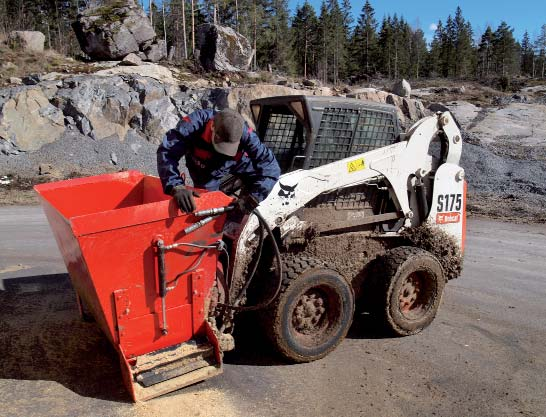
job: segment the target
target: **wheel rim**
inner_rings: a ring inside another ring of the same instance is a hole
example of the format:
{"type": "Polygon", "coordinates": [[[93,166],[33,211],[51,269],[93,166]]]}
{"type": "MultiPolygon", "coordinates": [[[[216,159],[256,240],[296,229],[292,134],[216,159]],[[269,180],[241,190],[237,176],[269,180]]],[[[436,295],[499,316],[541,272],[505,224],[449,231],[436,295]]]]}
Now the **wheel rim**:
{"type": "Polygon", "coordinates": [[[295,303],[292,311],[292,315],[290,323],[291,331],[301,344],[308,346],[316,346],[328,341],[329,337],[339,325],[341,313],[341,301],[339,296],[333,289],[325,286],[311,288],[302,293],[295,303]]]}
{"type": "Polygon", "coordinates": [[[399,308],[401,313],[408,319],[413,320],[417,320],[423,317],[427,312],[431,306],[433,301],[434,283],[433,285],[434,280],[430,279],[429,275],[423,271],[417,271],[408,275],[405,279],[400,288],[399,297],[399,308]]]}

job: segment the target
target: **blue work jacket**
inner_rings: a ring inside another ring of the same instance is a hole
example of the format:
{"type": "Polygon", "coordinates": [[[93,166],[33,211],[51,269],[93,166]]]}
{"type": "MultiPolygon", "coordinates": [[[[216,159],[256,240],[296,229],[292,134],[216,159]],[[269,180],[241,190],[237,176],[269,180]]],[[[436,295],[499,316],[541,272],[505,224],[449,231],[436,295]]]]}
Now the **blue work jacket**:
{"type": "Polygon", "coordinates": [[[241,178],[249,193],[259,202],[266,198],[278,180],[280,173],[280,168],[273,154],[260,140],[254,131],[245,123],[243,133],[237,154],[233,157],[223,155],[215,151],[212,142],[212,134],[211,125],[215,112],[211,110],[197,110],[181,120],[175,128],[168,131],[157,151],[157,160],[158,172],[165,194],[171,194],[173,186],[186,184],[181,176],[178,167],[179,161],[184,155],[187,167],[195,187],[210,190],[218,190],[222,178],[229,174],[234,174],[241,178]]]}

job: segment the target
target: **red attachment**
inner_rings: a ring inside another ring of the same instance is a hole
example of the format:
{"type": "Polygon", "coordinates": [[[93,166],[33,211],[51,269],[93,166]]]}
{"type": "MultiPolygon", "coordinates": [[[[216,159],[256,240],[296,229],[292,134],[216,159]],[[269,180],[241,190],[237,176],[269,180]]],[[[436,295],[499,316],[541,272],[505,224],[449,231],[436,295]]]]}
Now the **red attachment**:
{"type": "MultiPolygon", "coordinates": [[[[206,336],[211,333],[205,321],[207,314],[206,300],[215,281],[218,251],[208,249],[196,271],[180,276],[176,287],[166,295],[166,312],[169,329],[165,336],[161,331],[163,318],[159,294],[158,261],[155,244],[159,237],[167,245],[183,242],[209,246],[221,239],[225,215],[219,216],[214,220],[186,236],[180,231],[200,220],[179,211],[173,198],[164,194],[159,179],[134,171],[124,172],[38,185],[34,188],[40,195],[43,206],[76,291],[96,319],[103,331],[120,353],[124,372],[128,369],[131,358],[187,341],[197,335],[206,336]]],[[[202,249],[181,246],[165,252],[166,280],[171,283],[177,274],[192,267],[202,253],[202,249]]],[[[208,192],[200,190],[201,197],[195,199],[197,210],[227,206],[233,199],[220,192],[208,192]]]]}
{"type": "Polygon", "coordinates": [[[465,249],[466,235],[466,223],[467,217],[466,213],[467,195],[468,182],[464,179],[463,197],[463,201],[462,214],[463,217],[462,222],[462,236],[461,247],[461,251],[463,254],[465,249]]]}

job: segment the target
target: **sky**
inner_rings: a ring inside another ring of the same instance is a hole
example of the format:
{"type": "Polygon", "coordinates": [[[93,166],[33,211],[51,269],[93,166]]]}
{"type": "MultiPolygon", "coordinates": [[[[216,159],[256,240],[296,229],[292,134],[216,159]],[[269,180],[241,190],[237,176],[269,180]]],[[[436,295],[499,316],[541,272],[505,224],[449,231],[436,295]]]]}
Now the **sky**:
{"type": "MultiPolygon", "coordinates": [[[[538,34],[541,26],[546,23],[546,0],[460,0],[456,1],[446,0],[369,0],[375,11],[376,20],[380,23],[384,16],[396,13],[403,16],[413,28],[422,28],[428,41],[432,40],[437,21],[441,19],[444,24],[449,14],[453,16],[458,5],[462,8],[464,18],[471,22],[475,37],[478,39],[489,24],[494,30],[504,20],[513,28],[515,38],[520,41],[525,31],[528,31],[533,41],[538,34]]],[[[355,23],[366,0],[351,0],[352,10],[355,23]]],[[[297,7],[303,4],[305,0],[288,0],[292,15],[297,7]]],[[[318,16],[322,0],[309,0],[318,16]]]]}

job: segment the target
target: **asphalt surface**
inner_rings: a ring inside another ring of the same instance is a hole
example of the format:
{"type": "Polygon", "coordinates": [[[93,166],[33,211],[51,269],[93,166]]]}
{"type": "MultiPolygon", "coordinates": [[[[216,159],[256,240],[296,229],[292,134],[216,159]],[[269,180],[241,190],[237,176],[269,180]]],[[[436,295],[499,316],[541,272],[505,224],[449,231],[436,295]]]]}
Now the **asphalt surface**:
{"type": "Polygon", "coordinates": [[[224,375],[142,404],[133,405],[124,390],[115,352],[94,325],[79,321],[73,294],[65,269],[40,207],[0,207],[0,416],[309,416],[546,416],[546,225],[521,225],[474,219],[469,221],[463,277],[448,284],[439,314],[431,326],[420,334],[404,338],[380,338],[366,316],[358,315],[348,337],[328,358],[309,364],[287,365],[278,360],[262,340],[242,335],[235,352],[227,354],[224,375]]]}

